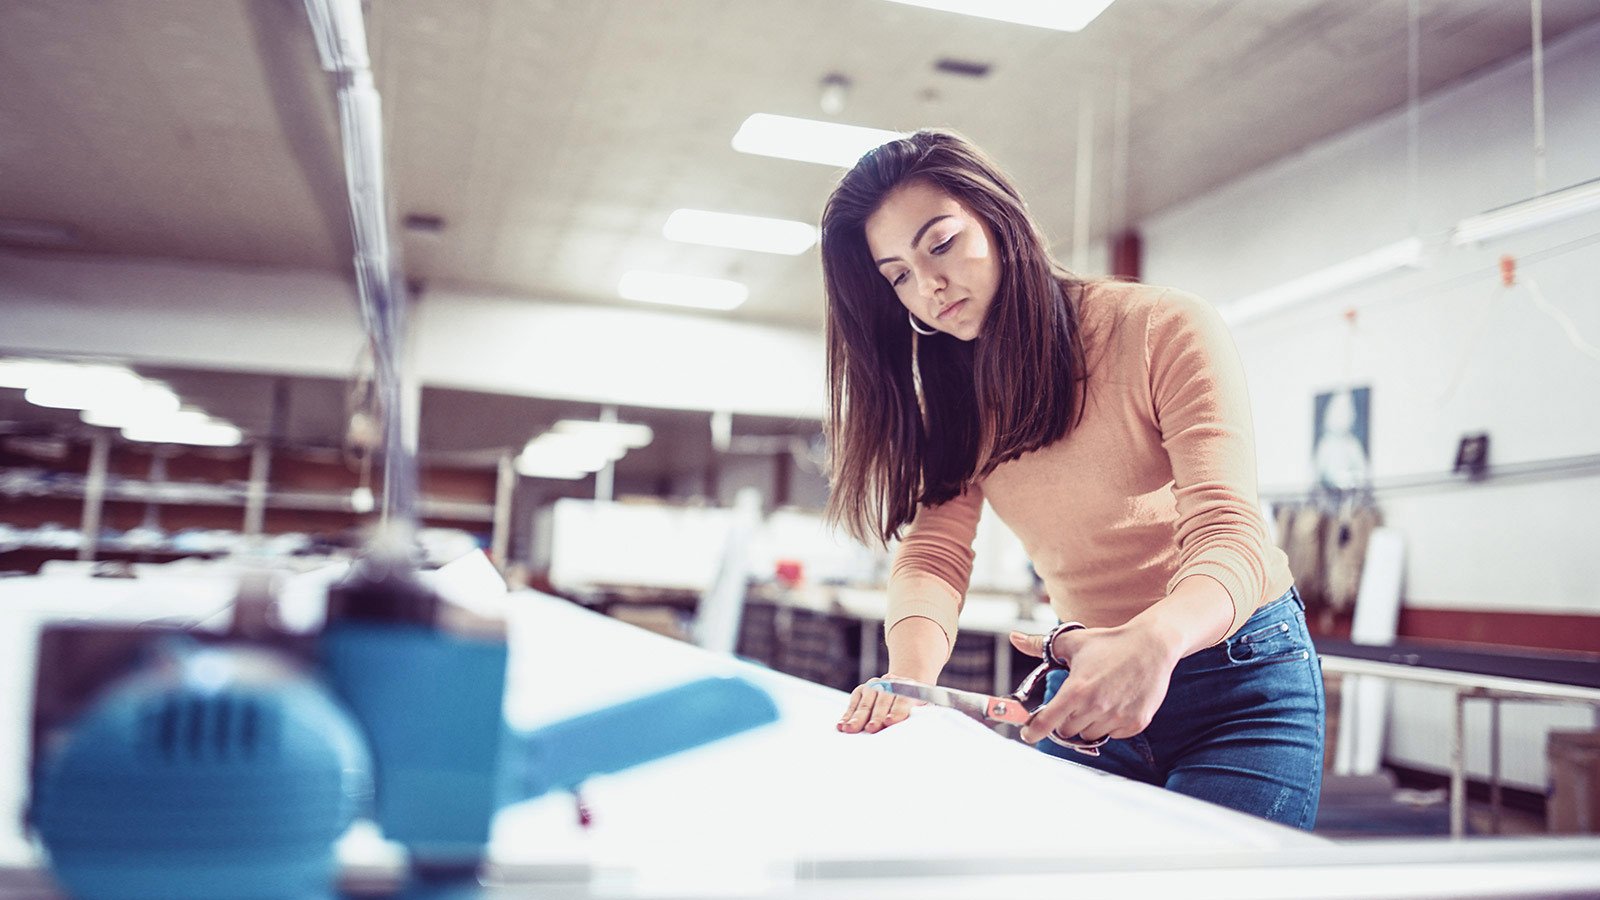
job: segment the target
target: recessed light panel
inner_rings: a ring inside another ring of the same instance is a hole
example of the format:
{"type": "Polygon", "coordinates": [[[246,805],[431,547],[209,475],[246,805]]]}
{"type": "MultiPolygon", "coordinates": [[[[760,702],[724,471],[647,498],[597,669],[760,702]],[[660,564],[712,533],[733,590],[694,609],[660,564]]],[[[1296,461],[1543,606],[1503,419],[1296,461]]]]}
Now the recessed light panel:
{"type": "Polygon", "coordinates": [[[817,230],[815,226],[798,221],[680,208],[670,215],[663,229],[663,235],[668,239],[683,242],[796,256],[816,244],[817,230]]]}
{"type": "Polygon", "coordinates": [[[732,147],[740,152],[842,167],[852,166],[867,152],[887,142],[904,137],[902,133],[833,122],[805,119],[758,112],[746,119],[732,140],[732,147]]]}
{"type": "Polygon", "coordinates": [[[1066,32],[1076,32],[1083,28],[1110,6],[1113,0],[892,0],[903,4],[1066,32]]]}
{"type": "Polygon", "coordinates": [[[634,271],[624,275],[619,284],[619,293],[623,298],[637,301],[723,311],[735,309],[748,298],[748,288],[742,283],[727,280],[694,276],[665,274],[634,271]]]}

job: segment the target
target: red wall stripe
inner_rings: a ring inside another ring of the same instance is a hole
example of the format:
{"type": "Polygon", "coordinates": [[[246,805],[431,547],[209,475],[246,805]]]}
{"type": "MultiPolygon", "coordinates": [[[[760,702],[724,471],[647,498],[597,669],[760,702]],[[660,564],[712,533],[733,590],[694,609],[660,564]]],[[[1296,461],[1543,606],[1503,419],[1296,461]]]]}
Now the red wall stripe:
{"type": "Polygon", "coordinates": [[[1414,608],[1401,609],[1398,626],[1398,637],[1547,650],[1600,653],[1600,615],[1414,608]]]}

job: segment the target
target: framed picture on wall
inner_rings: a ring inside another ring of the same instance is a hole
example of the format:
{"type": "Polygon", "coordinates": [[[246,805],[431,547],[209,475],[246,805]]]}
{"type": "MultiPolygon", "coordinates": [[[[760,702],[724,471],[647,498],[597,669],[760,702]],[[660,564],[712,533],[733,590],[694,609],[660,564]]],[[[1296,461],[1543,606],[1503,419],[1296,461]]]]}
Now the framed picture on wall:
{"type": "Polygon", "coordinates": [[[1331,490],[1350,490],[1367,484],[1370,478],[1370,387],[1353,387],[1316,394],[1314,404],[1313,464],[1317,486],[1331,490]]]}

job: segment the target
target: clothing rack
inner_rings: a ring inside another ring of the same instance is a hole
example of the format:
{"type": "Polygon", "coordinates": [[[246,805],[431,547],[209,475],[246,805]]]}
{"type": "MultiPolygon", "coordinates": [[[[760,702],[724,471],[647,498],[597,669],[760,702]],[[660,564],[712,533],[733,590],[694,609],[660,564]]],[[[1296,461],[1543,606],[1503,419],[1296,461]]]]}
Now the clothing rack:
{"type": "Polygon", "coordinates": [[[1261,490],[1260,495],[1262,501],[1276,503],[1315,502],[1324,497],[1352,493],[1385,496],[1439,492],[1464,488],[1487,482],[1503,484],[1541,482],[1600,475],[1600,453],[1492,466],[1479,476],[1449,472],[1396,476],[1374,479],[1370,484],[1350,492],[1320,487],[1310,489],[1272,488],[1261,490]]]}

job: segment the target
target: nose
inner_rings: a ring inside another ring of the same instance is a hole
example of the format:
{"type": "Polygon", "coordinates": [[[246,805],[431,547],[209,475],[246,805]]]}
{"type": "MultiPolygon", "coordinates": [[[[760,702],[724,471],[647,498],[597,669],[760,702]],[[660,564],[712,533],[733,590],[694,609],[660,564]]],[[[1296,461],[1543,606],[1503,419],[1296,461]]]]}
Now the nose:
{"type": "Polygon", "coordinates": [[[934,301],[947,285],[947,279],[936,269],[930,268],[922,273],[917,280],[918,294],[929,301],[934,301]]]}

